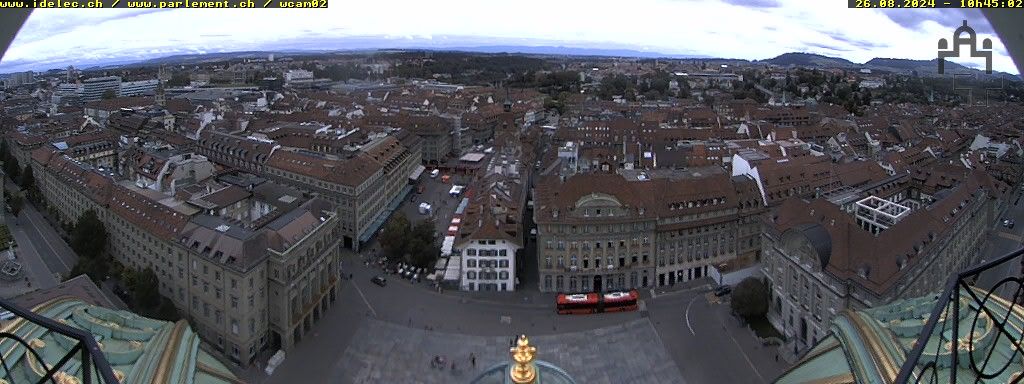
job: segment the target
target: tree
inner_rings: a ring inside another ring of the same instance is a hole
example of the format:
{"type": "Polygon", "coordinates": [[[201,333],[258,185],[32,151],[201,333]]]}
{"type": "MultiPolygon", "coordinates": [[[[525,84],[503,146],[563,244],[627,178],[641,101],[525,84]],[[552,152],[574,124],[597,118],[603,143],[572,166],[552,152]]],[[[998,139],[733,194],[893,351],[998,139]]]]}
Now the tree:
{"type": "Polygon", "coordinates": [[[732,296],[730,305],[733,311],[745,318],[750,319],[763,317],[767,314],[769,306],[769,297],[768,290],[765,283],[758,279],[751,277],[747,277],[738,284],[732,292],[732,296]]]}
{"type": "Polygon", "coordinates": [[[396,214],[387,222],[380,235],[380,242],[387,256],[393,260],[396,260],[403,257],[406,252],[409,239],[410,227],[410,221],[402,214],[396,214]]]}
{"type": "Polygon", "coordinates": [[[103,223],[93,210],[88,210],[79,217],[71,235],[71,248],[81,257],[93,259],[103,255],[105,248],[107,238],[107,234],[103,223]]]}
{"type": "Polygon", "coordinates": [[[13,156],[8,156],[4,161],[3,167],[4,171],[12,181],[17,182],[19,181],[20,171],[20,167],[17,158],[13,156]]]}
{"type": "Polygon", "coordinates": [[[422,239],[414,236],[408,243],[408,257],[406,261],[417,267],[428,267],[435,262],[438,251],[437,247],[433,247],[422,239]]]}
{"type": "Polygon", "coordinates": [[[30,193],[35,189],[34,176],[32,167],[30,165],[26,165],[21,173],[20,178],[20,184],[22,188],[30,193]]]}
{"type": "Polygon", "coordinates": [[[189,74],[185,72],[177,72],[172,74],[171,78],[166,82],[166,85],[172,87],[180,87],[189,85],[191,83],[189,74]]]}
{"type": "Polygon", "coordinates": [[[10,207],[11,213],[16,217],[18,216],[22,208],[24,203],[23,199],[21,195],[17,193],[12,193],[8,195],[8,204],[10,207]]]}
{"type": "Polygon", "coordinates": [[[103,224],[93,210],[88,210],[81,215],[71,232],[71,247],[79,257],[78,262],[72,270],[71,276],[83,273],[87,274],[95,281],[104,281],[109,274],[109,257],[104,253],[107,237],[107,233],[103,224]]]}
{"type": "Polygon", "coordinates": [[[129,286],[133,295],[133,299],[138,306],[147,309],[156,309],[161,303],[161,298],[158,285],[158,278],[155,273],[151,268],[147,268],[141,272],[137,273],[136,278],[132,280],[133,285],[129,286]]]}
{"type": "Polygon", "coordinates": [[[116,98],[116,94],[112,89],[108,89],[103,92],[101,97],[105,100],[110,99],[116,98]]]}
{"type": "Polygon", "coordinates": [[[439,251],[434,220],[428,218],[418,223],[412,228],[406,248],[406,252],[409,256],[407,261],[418,267],[428,267],[434,263],[438,257],[439,251]]]}

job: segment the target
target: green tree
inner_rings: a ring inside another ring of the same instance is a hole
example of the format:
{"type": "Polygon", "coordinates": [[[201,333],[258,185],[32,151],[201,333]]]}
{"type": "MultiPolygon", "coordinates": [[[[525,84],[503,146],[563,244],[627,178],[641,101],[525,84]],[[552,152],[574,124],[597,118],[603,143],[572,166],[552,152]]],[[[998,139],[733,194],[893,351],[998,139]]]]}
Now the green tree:
{"type": "Polygon", "coordinates": [[[112,89],[108,89],[102,93],[102,99],[106,100],[108,99],[112,99],[116,97],[116,94],[112,89]]]}
{"type": "Polygon", "coordinates": [[[104,254],[107,237],[107,233],[103,223],[98,217],[95,211],[87,210],[79,217],[71,234],[71,248],[81,257],[91,258],[96,258],[104,254]]]}
{"type": "Polygon", "coordinates": [[[191,82],[189,74],[185,72],[177,72],[172,74],[171,78],[165,83],[167,86],[174,87],[180,87],[189,85],[191,82]]]}
{"type": "Polygon", "coordinates": [[[80,258],[73,269],[70,277],[83,273],[87,274],[95,281],[104,281],[110,272],[108,256],[104,252],[107,239],[107,233],[103,223],[93,210],[88,210],[81,215],[71,232],[70,246],[80,258]]]}
{"type": "Polygon", "coordinates": [[[20,169],[19,163],[16,157],[12,156],[8,156],[8,158],[4,160],[4,171],[8,176],[11,180],[17,183],[20,179],[20,169]]]}
{"type": "Polygon", "coordinates": [[[406,253],[411,230],[408,218],[404,215],[399,213],[394,216],[387,222],[380,235],[380,243],[386,254],[390,258],[394,260],[402,258],[406,253]]]}
{"type": "Polygon", "coordinates": [[[147,309],[156,309],[161,303],[161,298],[158,285],[158,278],[155,273],[151,268],[148,268],[138,273],[131,286],[132,298],[139,307],[147,309]]]}
{"type": "Polygon", "coordinates": [[[16,218],[20,212],[23,207],[24,201],[21,194],[15,193],[7,194],[8,198],[8,202],[7,202],[10,207],[11,212],[16,218]]]}
{"type": "Polygon", "coordinates": [[[747,277],[738,284],[733,290],[730,305],[733,311],[742,316],[748,319],[764,317],[767,313],[769,306],[769,296],[766,284],[760,280],[753,277],[747,277]]]}
{"type": "Polygon", "coordinates": [[[36,188],[34,176],[32,167],[30,165],[26,165],[21,173],[20,178],[20,184],[23,189],[31,196],[36,192],[36,188]]]}

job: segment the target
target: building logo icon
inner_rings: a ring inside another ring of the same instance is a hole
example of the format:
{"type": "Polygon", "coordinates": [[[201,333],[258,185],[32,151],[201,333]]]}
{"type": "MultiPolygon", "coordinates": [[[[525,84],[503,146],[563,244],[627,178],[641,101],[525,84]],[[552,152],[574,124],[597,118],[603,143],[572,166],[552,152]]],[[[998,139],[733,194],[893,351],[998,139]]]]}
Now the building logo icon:
{"type": "Polygon", "coordinates": [[[952,49],[950,51],[948,39],[943,38],[938,41],[938,74],[944,74],[945,57],[961,57],[960,47],[965,46],[970,47],[970,56],[976,58],[986,58],[986,74],[992,74],[992,40],[986,37],[982,42],[982,50],[978,50],[976,33],[974,29],[968,26],[965,19],[963,25],[957,28],[954,33],[952,49]],[[968,36],[962,36],[965,32],[968,36]]]}

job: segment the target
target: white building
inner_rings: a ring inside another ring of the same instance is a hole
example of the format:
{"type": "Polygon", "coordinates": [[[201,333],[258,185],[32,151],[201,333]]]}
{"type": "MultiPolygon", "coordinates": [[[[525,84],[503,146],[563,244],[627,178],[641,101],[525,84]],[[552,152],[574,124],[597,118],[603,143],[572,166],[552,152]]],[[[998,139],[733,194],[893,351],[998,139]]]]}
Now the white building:
{"type": "Polygon", "coordinates": [[[499,229],[488,219],[486,223],[482,223],[478,229],[460,242],[455,245],[456,253],[462,255],[461,264],[460,289],[466,291],[515,291],[515,255],[517,250],[522,248],[518,241],[499,229]]]}
{"type": "Polygon", "coordinates": [[[34,73],[31,71],[22,72],[14,73],[10,74],[5,82],[6,88],[11,88],[33,83],[35,81],[34,77],[34,73]]]}
{"type": "Polygon", "coordinates": [[[108,76],[106,77],[90,78],[83,81],[82,88],[82,99],[86,102],[101,100],[105,92],[109,90],[114,92],[115,95],[120,94],[122,77],[116,76],[108,76]]]}
{"type": "Polygon", "coordinates": [[[140,96],[147,95],[154,95],[160,80],[143,80],[141,81],[122,82],[120,86],[120,91],[119,95],[122,97],[140,96]]]}
{"type": "Polygon", "coordinates": [[[285,82],[289,83],[293,81],[307,79],[313,79],[314,77],[313,72],[307,70],[303,70],[290,70],[285,73],[285,82]]]}

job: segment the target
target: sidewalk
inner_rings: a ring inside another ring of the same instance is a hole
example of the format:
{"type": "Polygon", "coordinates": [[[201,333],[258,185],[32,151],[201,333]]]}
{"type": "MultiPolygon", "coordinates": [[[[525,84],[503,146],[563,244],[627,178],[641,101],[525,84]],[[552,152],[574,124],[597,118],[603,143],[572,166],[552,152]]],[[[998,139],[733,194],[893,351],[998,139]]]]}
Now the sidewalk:
{"type": "MultiPolygon", "coordinates": [[[[534,290],[527,289],[511,292],[477,291],[463,291],[447,289],[440,293],[433,289],[431,282],[424,280],[419,283],[413,283],[394,275],[382,275],[389,280],[389,284],[405,284],[416,285],[421,289],[435,295],[444,296],[457,299],[464,304],[469,302],[498,305],[522,308],[553,308],[557,294],[553,293],[544,293],[534,290]]],[[[343,264],[347,266],[346,273],[353,273],[353,279],[368,278],[383,274],[380,268],[374,265],[366,266],[357,255],[352,259],[343,264]]]]}

